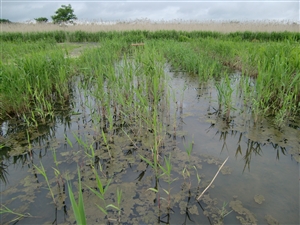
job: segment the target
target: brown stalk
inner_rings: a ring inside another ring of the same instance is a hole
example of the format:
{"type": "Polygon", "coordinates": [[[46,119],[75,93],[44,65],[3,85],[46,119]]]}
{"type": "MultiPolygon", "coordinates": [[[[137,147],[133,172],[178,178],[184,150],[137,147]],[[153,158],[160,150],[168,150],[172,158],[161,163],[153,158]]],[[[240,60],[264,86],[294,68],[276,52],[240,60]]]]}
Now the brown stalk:
{"type": "Polygon", "coordinates": [[[202,196],[208,189],[212,184],[216,178],[218,174],[222,168],[225,164],[229,157],[229,155],[220,167],[219,169],[210,183],[201,194],[197,197],[197,201],[199,201],[202,196]]]}

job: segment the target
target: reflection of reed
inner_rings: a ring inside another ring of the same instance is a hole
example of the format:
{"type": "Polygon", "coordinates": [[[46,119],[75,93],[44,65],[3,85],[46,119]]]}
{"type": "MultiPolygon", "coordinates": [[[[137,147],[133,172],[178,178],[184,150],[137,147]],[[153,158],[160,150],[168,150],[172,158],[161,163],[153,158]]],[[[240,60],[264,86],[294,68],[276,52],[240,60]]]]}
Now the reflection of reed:
{"type": "MultiPolygon", "coordinates": [[[[245,163],[245,165],[243,171],[244,171],[247,166],[250,171],[250,166],[251,158],[253,154],[262,156],[261,155],[262,150],[261,147],[265,145],[256,141],[252,141],[249,139],[248,138],[247,147],[244,157],[245,163]]],[[[279,161],[280,152],[284,155],[286,155],[286,148],[284,147],[282,147],[277,144],[270,143],[276,152],[276,159],[278,159],[279,161]]],[[[241,147],[238,147],[237,151],[239,151],[241,155],[241,150],[239,148],[241,147]]],[[[237,153],[236,154],[237,156],[237,153]]]]}
{"type": "MultiPolygon", "coordinates": [[[[232,131],[222,131],[218,130],[215,135],[220,135],[219,140],[219,141],[223,141],[221,152],[223,151],[226,146],[227,152],[228,150],[226,142],[228,136],[238,137],[237,147],[235,152],[235,156],[237,159],[238,155],[242,156],[245,162],[244,168],[243,169],[243,173],[247,167],[249,171],[250,169],[250,165],[252,158],[253,154],[261,156],[262,151],[262,147],[266,145],[265,143],[261,143],[257,141],[254,141],[250,139],[247,140],[246,144],[246,148],[241,145],[242,137],[243,137],[243,133],[236,131],[230,130],[232,131]]],[[[270,142],[269,144],[273,147],[274,151],[276,151],[276,159],[278,159],[279,161],[280,155],[281,152],[284,156],[285,155],[287,154],[287,150],[286,148],[274,143],[270,142]]],[[[215,126],[212,126],[207,129],[209,129],[215,126]]]]}
{"type": "Polygon", "coordinates": [[[276,151],[277,155],[276,153],[276,157],[279,161],[280,150],[282,154],[285,155],[286,155],[287,151],[285,147],[282,147],[277,144],[275,144],[271,143],[271,144],[276,151]]]}
{"type": "Polygon", "coordinates": [[[8,173],[7,168],[8,166],[1,161],[0,164],[0,180],[6,184],[7,184],[8,181],[7,178],[8,173]]]}
{"type": "Polygon", "coordinates": [[[28,127],[23,124],[7,121],[6,131],[5,135],[2,129],[1,133],[4,134],[4,141],[7,140],[11,140],[1,148],[2,153],[0,156],[0,180],[7,184],[8,182],[8,174],[7,170],[10,165],[20,165],[25,166],[28,162],[32,162],[33,158],[38,154],[39,159],[46,156],[52,140],[55,138],[56,128],[53,124],[62,123],[66,127],[70,127],[70,123],[71,121],[70,116],[66,116],[62,114],[53,118],[50,124],[44,124],[40,125],[36,128],[28,127]],[[45,146],[42,148],[39,146],[45,146]]]}
{"type": "Polygon", "coordinates": [[[261,156],[262,149],[261,148],[261,143],[260,143],[256,141],[252,141],[249,139],[248,139],[246,152],[245,153],[244,157],[245,163],[243,171],[244,172],[246,167],[248,167],[248,170],[250,170],[250,164],[252,156],[252,154],[259,155],[261,156]]]}

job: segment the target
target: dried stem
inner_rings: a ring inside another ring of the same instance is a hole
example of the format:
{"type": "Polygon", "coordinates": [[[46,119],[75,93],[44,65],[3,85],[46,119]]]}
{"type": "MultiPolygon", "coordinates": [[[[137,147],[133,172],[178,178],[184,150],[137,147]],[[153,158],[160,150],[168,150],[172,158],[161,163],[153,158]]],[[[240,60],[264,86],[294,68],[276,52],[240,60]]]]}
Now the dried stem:
{"type": "Polygon", "coordinates": [[[216,178],[218,174],[222,168],[225,164],[229,157],[229,155],[220,167],[219,169],[210,183],[201,194],[197,197],[197,201],[199,201],[202,196],[208,189],[212,184],[216,178]]]}

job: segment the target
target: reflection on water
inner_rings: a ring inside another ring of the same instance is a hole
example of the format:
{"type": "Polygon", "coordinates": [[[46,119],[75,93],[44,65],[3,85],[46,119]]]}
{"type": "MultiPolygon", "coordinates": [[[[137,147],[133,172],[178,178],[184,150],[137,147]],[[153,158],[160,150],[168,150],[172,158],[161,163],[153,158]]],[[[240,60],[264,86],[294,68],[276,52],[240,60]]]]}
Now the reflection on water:
{"type": "MultiPolygon", "coordinates": [[[[202,182],[198,189],[188,189],[188,180],[171,188],[177,205],[155,220],[158,223],[205,224],[213,224],[215,215],[227,214],[231,209],[235,210],[224,217],[224,224],[236,224],[242,221],[240,217],[246,215],[256,223],[260,224],[272,221],[277,221],[282,224],[299,224],[299,167],[296,156],[299,152],[300,122],[296,120],[280,130],[272,125],[270,119],[266,118],[258,124],[254,124],[251,115],[247,110],[239,108],[243,104],[233,95],[234,110],[229,121],[224,120],[218,113],[217,93],[214,81],[199,82],[197,78],[181,73],[174,74],[165,69],[166,73],[171,77],[169,84],[173,99],[170,105],[170,115],[175,115],[175,122],[170,118],[165,119],[164,124],[169,127],[161,149],[167,150],[172,149],[175,167],[187,162],[183,153],[187,142],[193,142],[194,163],[203,175],[202,182]],[[217,168],[227,156],[231,156],[226,165],[208,192],[198,203],[194,197],[205,188],[216,172],[217,168]],[[253,198],[262,195],[265,201],[260,204],[253,198]],[[184,196],[179,198],[175,193],[184,196]]],[[[145,133],[154,131],[134,129],[129,124],[121,123],[114,117],[114,127],[110,147],[119,155],[125,155],[117,163],[104,156],[95,156],[90,164],[83,160],[82,146],[76,140],[76,136],[90,141],[95,151],[99,151],[105,147],[104,143],[98,140],[99,133],[94,128],[95,124],[104,126],[104,133],[110,133],[109,128],[104,125],[108,118],[95,122],[95,112],[88,107],[93,104],[93,99],[77,88],[74,92],[76,102],[73,108],[57,113],[53,120],[36,128],[29,128],[21,121],[7,121],[2,124],[0,132],[0,158],[1,202],[13,208],[18,208],[20,213],[29,212],[33,215],[36,210],[43,221],[35,218],[23,220],[27,223],[48,222],[54,224],[71,223],[68,213],[70,202],[66,197],[64,181],[54,174],[52,168],[58,166],[70,180],[76,180],[77,162],[81,168],[86,168],[85,178],[91,177],[91,172],[86,169],[94,167],[102,171],[104,176],[116,178],[116,183],[112,185],[112,191],[117,188],[117,184],[122,184],[121,189],[138,202],[123,208],[128,208],[139,214],[147,208],[149,215],[156,215],[149,197],[153,194],[146,191],[150,182],[153,188],[166,185],[166,181],[162,179],[151,180],[151,167],[138,157],[140,149],[150,155],[149,138],[145,133]],[[51,198],[48,191],[43,188],[44,179],[36,170],[36,166],[40,166],[41,160],[49,175],[49,179],[58,200],[56,207],[50,204],[51,198]],[[136,135],[136,140],[128,140],[123,131],[136,135]],[[53,148],[56,152],[57,166],[53,162],[53,148]],[[142,206],[143,200],[150,206],[142,206]],[[14,200],[18,196],[19,202],[14,200]],[[137,194],[133,187],[137,189],[137,194]],[[42,206],[43,210],[38,209],[42,206]]],[[[87,205],[90,217],[99,212],[93,205],[87,205]]],[[[84,193],[91,203],[96,200],[85,191],[84,193]]],[[[147,218],[137,218],[137,222],[154,221],[147,218]]],[[[174,168],[174,174],[181,174],[181,170],[174,168]]],[[[235,74],[233,85],[237,82],[235,74]]],[[[189,183],[198,183],[195,179],[189,183]]],[[[7,217],[7,221],[13,217],[7,217]]]]}
{"type": "MultiPolygon", "coordinates": [[[[215,198],[224,199],[228,202],[232,201],[233,196],[238,196],[238,198],[255,216],[259,223],[267,223],[267,219],[274,218],[282,224],[299,224],[299,164],[295,155],[300,153],[300,144],[299,142],[300,132],[297,126],[289,126],[279,129],[273,126],[268,117],[259,124],[254,124],[250,115],[243,115],[238,107],[232,116],[232,120],[229,124],[216,114],[217,102],[212,99],[216,95],[216,91],[210,84],[204,88],[202,83],[201,87],[191,84],[185,96],[185,107],[182,113],[190,116],[184,118],[184,125],[182,129],[188,134],[186,138],[194,139],[195,149],[201,154],[209,154],[218,157],[225,158],[228,154],[230,158],[226,165],[233,169],[229,177],[218,177],[215,183],[216,187],[211,190],[215,198]],[[254,196],[259,194],[263,195],[266,200],[263,204],[263,211],[254,200],[254,196]]],[[[224,222],[230,224],[234,224],[238,222],[235,217],[236,214],[230,214],[225,218],[224,222]]]]}

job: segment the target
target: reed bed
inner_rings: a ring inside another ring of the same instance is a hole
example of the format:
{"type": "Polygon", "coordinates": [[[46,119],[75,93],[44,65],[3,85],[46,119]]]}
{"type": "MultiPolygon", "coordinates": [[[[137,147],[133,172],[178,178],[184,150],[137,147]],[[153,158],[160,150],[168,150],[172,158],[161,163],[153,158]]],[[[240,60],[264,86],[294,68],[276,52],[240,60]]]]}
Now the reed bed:
{"type": "Polygon", "coordinates": [[[79,22],[75,25],[65,25],[60,26],[56,24],[49,23],[43,24],[26,24],[22,23],[4,24],[1,25],[1,32],[37,32],[58,31],[56,30],[73,32],[76,31],[93,32],[106,31],[122,31],[141,30],[154,31],[165,30],[188,31],[188,32],[195,31],[209,31],[225,33],[250,31],[251,32],[281,32],[285,31],[292,32],[299,32],[299,24],[295,23],[287,22],[259,21],[247,21],[243,22],[231,21],[206,21],[202,22],[192,21],[167,21],[153,22],[145,20],[146,21],[136,21],[114,22],[109,23],[101,22],[79,22]]]}
{"type": "Polygon", "coordinates": [[[53,115],[53,108],[54,104],[61,102],[69,98],[70,93],[69,84],[70,76],[72,73],[70,59],[65,57],[67,52],[63,49],[50,42],[45,41],[34,43],[11,43],[4,46],[1,64],[1,81],[0,85],[1,95],[1,102],[0,119],[16,116],[20,118],[30,113],[33,120],[38,117],[45,122],[46,117],[53,115]]]}
{"type": "MultiPolygon", "coordinates": [[[[101,46],[109,45],[112,49],[107,50],[107,54],[102,52],[106,49],[88,52],[80,59],[84,69],[81,74],[89,74],[87,79],[92,79],[91,74],[103,74],[99,81],[101,85],[108,74],[115,76],[116,70],[106,65],[115,63],[119,57],[129,50],[130,43],[145,42],[149,43],[142,50],[150,48],[152,52],[156,51],[161,53],[160,62],[165,58],[171,63],[174,70],[183,71],[197,75],[200,80],[221,76],[231,70],[236,69],[241,71],[243,76],[251,76],[256,78],[256,85],[243,91],[245,100],[251,102],[250,107],[256,118],[262,113],[266,116],[274,116],[279,125],[284,123],[284,118],[294,117],[299,112],[299,63],[298,56],[300,52],[298,42],[299,33],[262,33],[240,32],[226,34],[203,32],[185,32],[172,30],[151,32],[147,31],[137,31],[90,33],[80,31],[70,32],[57,31],[45,33],[1,33],[0,38],[6,41],[3,50],[1,68],[3,72],[1,86],[1,118],[14,115],[20,116],[25,112],[31,111],[31,117],[36,116],[44,120],[48,116],[53,115],[53,101],[61,101],[69,96],[71,73],[83,69],[76,66],[71,66],[71,59],[67,57],[68,53],[66,49],[54,43],[68,40],[73,42],[93,40],[97,42],[102,40],[101,46]],[[115,40],[108,43],[109,38],[115,40]],[[265,42],[270,38],[274,41],[265,42]]],[[[107,96],[110,90],[107,86],[100,95],[107,96]]],[[[129,85],[140,81],[125,81],[121,84],[129,85]]],[[[230,96],[218,96],[221,99],[229,101],[230,96]]],[[[118,99],[119,95],[109,95],[111,99],[118,99]]],[[[156,64],[147,69],[156,71],[156,64]]],[[[128,69],[132,72],[136,69],[126,67],[121,69],[128,69]]],[[[219,105],[227,105],[228,110],[230,105],[220,102],[219,105]]],[[[233,93],[226,91],[223,87],[223,93],[233,93]]],[[[108,85],[113,87],[117,84],[112,83],[108,85]]],[[[114,77],[110,82],[118,79],[114,77]]]]}
{"type": "MultiPolygon", "coordinates": [[[[255,43],[231,41],[224,40],[216,43],[212,40],[204,40],[197,42],[196,47],[203,54],[207,52],[215,59],[227,67],[240,70],[243,76],[255,78],[255,85],[251,85],[250,79],[246,87],[240,87],[240,90],[243,94],[245,101],[249,103],[257,123],[259,115],[268,116],[275,116],[275,123],[279,125],[283,125],[287,119],[299,114],[300,91],[299,60],[300,49],[298,44],[288,40],[281,42],[255,43]]],[[[231,89],[230,85],[226,85],[229,87],[223,90],[223,93],[231,89]]]]}
{"type": "Polygon", "coordinates": [[[50,40],[60,43],[67,42],[100,42],[107,39],[119,38],[125,41],[133,43],[146,41],[147,40],[155,40],[164,39],[180,41],[186,41],[190,39],[214,38],[220,40],[226,40],[249,41],[255,42],[264,41],[283,41],[288,39],[292,41],[300,41],[300,32],[289,32],[285,31],[279,32],[252,32],[248,31],[242,32],[239,31],[230,33],[224,33],[213,31],[186,31],[166,30],[150,31],[146,30],[118,31],[109,31],[89,32],[78,30],[78,31],[56,30],[55,31],[35,32],[0,32],[0,40],[6,42],[21,42],[50,40]]]}

